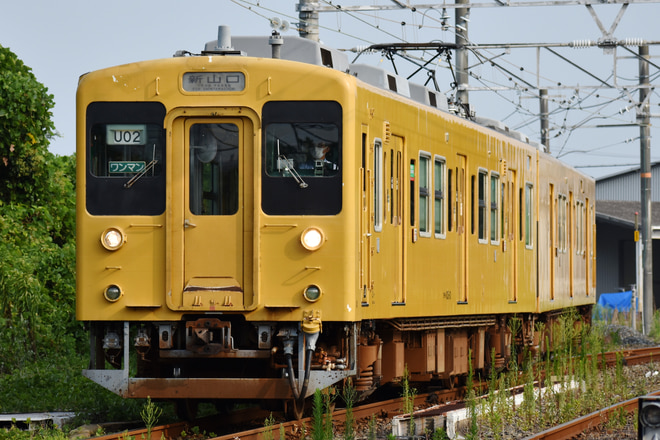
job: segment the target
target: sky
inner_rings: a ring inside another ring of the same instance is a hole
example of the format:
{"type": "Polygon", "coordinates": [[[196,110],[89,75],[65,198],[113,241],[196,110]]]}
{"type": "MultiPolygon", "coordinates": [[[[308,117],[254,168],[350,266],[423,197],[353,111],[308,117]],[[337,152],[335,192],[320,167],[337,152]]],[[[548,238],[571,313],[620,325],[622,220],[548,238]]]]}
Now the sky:
{"type": "MultiPolygon", "coordinates": [[[[291,23],[290,29],[282,32],[284,38],[297,35],[297,0],[115,0],[111,2],[92,0],[22,0],[4,3],[0,11],[0,44],[17,54],[54,96],[53,119],[59,136],[51,141],[50,150],[57,155],[71,155],[75,149],[75,94],[79,76],[96,69],[143,60],[171,57],[179,49],[199,54],[206,42],[217,39],[217,25],[230,25],[232,35],[270,35],[273,16],[291,23]]],[[[611,54],[600,48],[555,47],[551,50],[531,48],[523,49],[480,48],[469,58],[472,74],[469,86],[481,89],[470,91],[470,106],[477,115],[500,120],[536,141],[540,141],[538,87],[549,88],[551,120],[550,153],[598,178],[638,166],[640,153],[638,126],[610,127],[633,124],[639,94],[635,87],[638,81],[637,46],[629,46],[630,51],[620,48],[611,54]]],[[[581,6],[474,7],[461,23],[467,27],[470,44],[556,43],[562,47],[576,41],[598,41],[604,34],[587,8],[581,6]]],[[[320,14],[320,37],[324,44],[341,50],[377,43],[440,41],[454,43],[455,10],[447,8],[448,26],[442,27],[442,3],[438,7],[358,13],[324,12],[320,14]]],[[[658,43],[660,39],[660,3],[633,3],[625,10],[611,36],[618,41],[635,38],[658,43]]],[[[593,8],[605,31],[610,32],[622,5],[597,4],[593,8]]],[[[435,65],[440,90],[452,95],[452,77],[446,60],[435,65]]],[[[391,68],[391,62],[379,53],[360,55],[359,62],[391,68]]],[[[347,0],[334,5],[395,5],[391,0],[347,0]]],[[[652,161],[660,160],[660,134],[652,127],[652,161]]],[[[650,97],[653,126],[657,124],[659,93],[654,90],[650,97]]],[[[650,45],[651,61],[660,66],[660,45],[650,45]]],[[[651,84],[657,82],[660,69],[650,66],[651,84]]],[[[398,72],[408,74],[413,68],[397,62],[398,72]]],[[[427,78],[419,75],[412,79],[424,82],[427,78]]],[[[428,54],[416,53],[412,55],[428,58],[428,54]]],[[[318,0],[324,6],[333,2],[318,0]]],[[[351,62],[356,54],[348,52],[351,62]]]]}

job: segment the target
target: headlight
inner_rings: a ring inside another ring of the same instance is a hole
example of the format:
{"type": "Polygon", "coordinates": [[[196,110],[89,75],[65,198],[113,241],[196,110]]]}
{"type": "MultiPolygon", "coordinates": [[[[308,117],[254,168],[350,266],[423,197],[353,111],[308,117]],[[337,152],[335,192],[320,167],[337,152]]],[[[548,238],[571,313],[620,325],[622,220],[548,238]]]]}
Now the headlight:
{"type": "Polygon", "coordinates": [[[116,285],[108,285],[104,291],[104,295],[105,299],[111,302],[115,302],[121,297],[123,293],[120,287],[116,285]]]}
{"type": "Polygon", "coordinates": [[[325,240],[325,237],[322,230],[316,227],[309,227],[302,232],[301,237],[301,243],[307,250],[314,251],[320,248],[323,244],[325,240]]]}
{"type": "Polygon", "coordinates": [[[319,286],[315,285],[308,285],[304,290],[303,294],[305,299],[310,302],[314,302],[318,300],[321,296],[321,290],[319,286]]]}
{"type": "Polygon", "coordinates": [[[107,229],[102,233],[101,240],[102,246],[109,250],[112,251],[119,249],[126,241],[126,238],[122,230],[118,228],[112,227],[107,229]]]}

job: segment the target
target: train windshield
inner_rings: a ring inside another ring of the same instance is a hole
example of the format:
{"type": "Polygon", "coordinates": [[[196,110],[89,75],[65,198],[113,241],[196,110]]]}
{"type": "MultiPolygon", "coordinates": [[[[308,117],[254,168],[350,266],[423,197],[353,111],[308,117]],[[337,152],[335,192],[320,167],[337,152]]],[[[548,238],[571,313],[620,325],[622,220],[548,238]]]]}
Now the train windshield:
{"type": "Polygon", "coordinates": [[[105,102],[90,104],[87,110],[87,171],[86,200],[87,210],[94,215],[154,215],[163,214],[165,207],[165,139],[163,125],[165,110],[160,103],[138,103],[105,102]]]}
{"type": "Polygon", "coordinates": [[[262,207],[267,214],[294,215],[335,215],[341,210],[341,108],[337,102],[287,102],[268,102],[264,107],[263,114],[264,136],[263,140],[262,207]]]}

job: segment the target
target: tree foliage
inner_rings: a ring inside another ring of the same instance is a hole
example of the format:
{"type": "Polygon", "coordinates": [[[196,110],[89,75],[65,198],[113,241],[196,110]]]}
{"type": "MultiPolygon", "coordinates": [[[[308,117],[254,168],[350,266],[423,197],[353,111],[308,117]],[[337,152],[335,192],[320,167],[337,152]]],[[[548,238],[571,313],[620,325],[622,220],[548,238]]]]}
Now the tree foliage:
{"type": "Polygon", "coordinates": [[[51,115],[54,99],[26,66],[10,50],[0,46],[0,262],[0,370],[0,374],[24,367],[55,349],[70,353],[82,337],[81,326],[75,320],[75,156],[56,156],[48,151],[49,139],[55,134],[51,115]]]}
{"type": "Polygon", "coordinates": [[[82,377],[81,372],[88,358],[85,333],[82,324],[75,319],[75,156],[55,156],[48,151],[49,141],[55,133],[50,113],[55,101],[26,66],[9,49],[0,48],[0,413],[63,410],[75,410],[83,420],[124,420],[136,417],[139,411],[138,402],[128,402],[82,377]]]}
{"type": "Polygon", "coordinates": [[[48,141],[55,133],[54,125],[51,119],[51,110],[54,104],[54,98],[45,86],[37,81],[31,70],[13,53],[8,49],[0,46],[0,178],[4,184],[0,188],[0,200],[7,202],[38,202],[48,178],[48,141]]]}

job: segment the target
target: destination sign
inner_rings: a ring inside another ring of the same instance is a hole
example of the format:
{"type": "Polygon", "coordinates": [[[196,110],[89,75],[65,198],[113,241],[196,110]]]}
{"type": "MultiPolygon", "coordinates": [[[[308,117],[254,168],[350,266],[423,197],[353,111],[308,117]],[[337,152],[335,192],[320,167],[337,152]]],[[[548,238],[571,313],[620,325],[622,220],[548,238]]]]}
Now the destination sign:
{"type": "Polygon", "coordinates": [[[245,75],[241,72],[188,72],[183,74],[183,90],[190,92],[235,92],[245,90],[245,75]]]}

